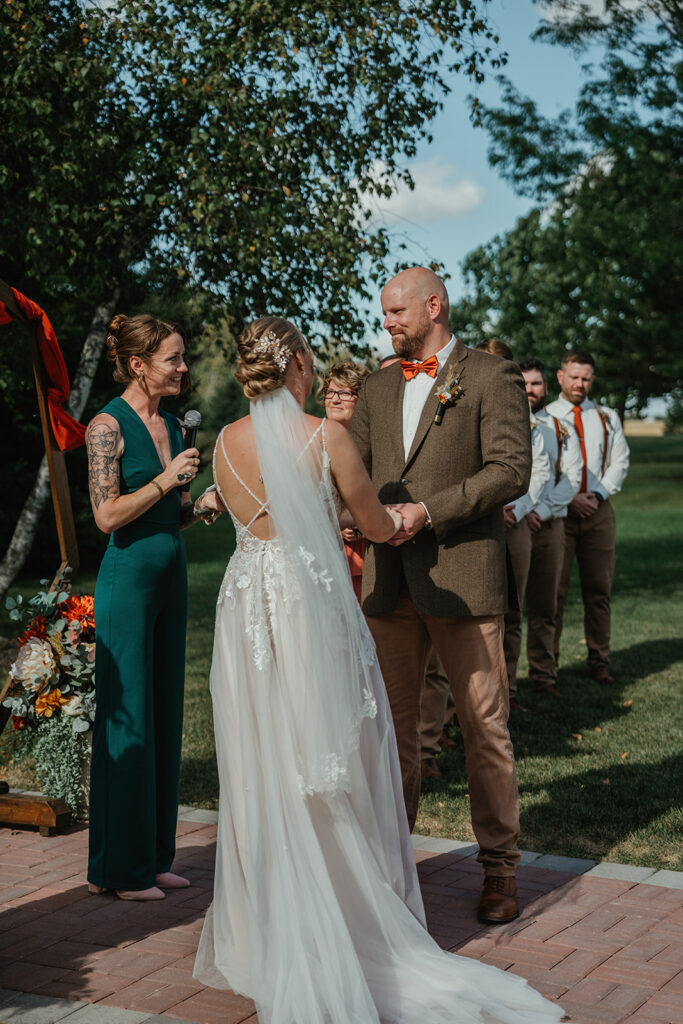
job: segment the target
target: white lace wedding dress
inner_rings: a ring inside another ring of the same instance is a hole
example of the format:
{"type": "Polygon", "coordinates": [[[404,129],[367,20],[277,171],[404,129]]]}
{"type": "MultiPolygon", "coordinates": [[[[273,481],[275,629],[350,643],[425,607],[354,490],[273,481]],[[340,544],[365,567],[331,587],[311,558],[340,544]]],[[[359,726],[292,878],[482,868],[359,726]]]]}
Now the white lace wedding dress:
{"type": "MultiPolygon", "coordinates": [[[[252,403],[251,412],[267,506],[254,497],[254,516],[249,524],[234,520],[238,542],[219,591],[211,680],[220,792],[214,899],[204,923],[194,974],[203,983],[249,996],[255,1001],[261,1024],[550,1024],[563,1018],[561,1008],[538,995],[522,978],[441,950],[428,934],[404,807],[393,726],[372,640],[352,590],[336,520],[335,500],[322,425],[314,433],[290,393],[284,388],[252,403]],[[268,514],[272,538],[260,541],[249,529],[259,515],[268,514]]],[[[216,451],[228,461],[221,436],[216,451]]]]}

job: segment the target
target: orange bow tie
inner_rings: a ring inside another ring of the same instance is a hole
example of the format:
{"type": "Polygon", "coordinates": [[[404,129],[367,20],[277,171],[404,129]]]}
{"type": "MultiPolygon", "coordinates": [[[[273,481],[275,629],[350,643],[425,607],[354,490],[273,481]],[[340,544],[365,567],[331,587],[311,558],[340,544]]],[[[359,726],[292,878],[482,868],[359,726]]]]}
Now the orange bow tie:
{"type": "Polygon", "coordinates": [[[430,377],[435,378],[437,375],[439,363],[436,355],[432,355],[423,362],[418,363],[401,360],[401,367],[406,381],[410,381],[421,372],[425,372],[430,377]]]}

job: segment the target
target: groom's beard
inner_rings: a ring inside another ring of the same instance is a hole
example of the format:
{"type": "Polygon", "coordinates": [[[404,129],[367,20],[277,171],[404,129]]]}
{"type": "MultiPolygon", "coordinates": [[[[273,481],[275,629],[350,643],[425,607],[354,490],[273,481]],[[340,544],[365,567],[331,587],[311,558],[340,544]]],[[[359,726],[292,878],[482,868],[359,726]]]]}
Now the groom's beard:
{"type": "Polygon", "coordinates": [[[409,334],[403,333],[392,336],[392,345],[397,355],[404,359],[416,359],[421,353],[425,339],[431,327],[431,319],[425,314],[424,320],[415,330],[413,334],[409,334]]]}
{"type": "Polygon", "coordinates": [[[530,412],[534,414],[538,413],[540,411],[545,407],[546,403],[547,396],[543,396],[539,399],[529,403],[530,407],[530,412]]]}

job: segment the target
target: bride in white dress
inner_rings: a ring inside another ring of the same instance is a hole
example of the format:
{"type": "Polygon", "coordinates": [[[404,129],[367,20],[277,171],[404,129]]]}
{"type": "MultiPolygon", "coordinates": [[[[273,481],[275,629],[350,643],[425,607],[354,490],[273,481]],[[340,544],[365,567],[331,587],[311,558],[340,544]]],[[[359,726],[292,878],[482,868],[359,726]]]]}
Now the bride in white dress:
{"type": "Polygon", "coordinates": [[[193,975],[208,986],[231,989],[255,1000],[261,1024],[548,1024],[562,1020],[562,1010],[530,988],[522,978],[441,950],[427,932],[403,798],[393,727],[374,645],[353,592],[337,523],[340,497],[364,535],[376,543],[390,539],[401,519],[381,506],[349,434],[341,425],[304,414],[304,404],[313,383],[313,360],[307,341],[293,325],[277,317],[263,317],[247,327],[240,338],[237,377],[251,401],[250,415],[223,429],[216,445],[214,480],[235,524],[237,544],[219,592],[210,682],[220,782],[220,800],[214,896],[201,936],[193,975]]]}

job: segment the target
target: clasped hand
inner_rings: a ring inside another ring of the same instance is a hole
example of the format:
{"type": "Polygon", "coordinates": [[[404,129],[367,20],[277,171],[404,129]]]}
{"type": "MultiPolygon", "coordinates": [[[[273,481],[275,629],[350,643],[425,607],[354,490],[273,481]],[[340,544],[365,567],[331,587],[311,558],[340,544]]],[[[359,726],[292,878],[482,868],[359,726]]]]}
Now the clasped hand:
{"type": "Polygon", "coordinates": [[[424,507],[418,503],[400,503],[385,506],[390,513],[398,513],[401,518],[401,525],[391,539],[386,542],[393,546],[398,546],[413,538],[425,525],[427,517],[424,507]]]}
{"type": "Polygon", "coordinates": [[[596,512],[599,506],[599,503],[593,492],[582,492],[575,495],[569,506],[570,510],[576,515],[581,518],[587,518],[596,512]]]}

